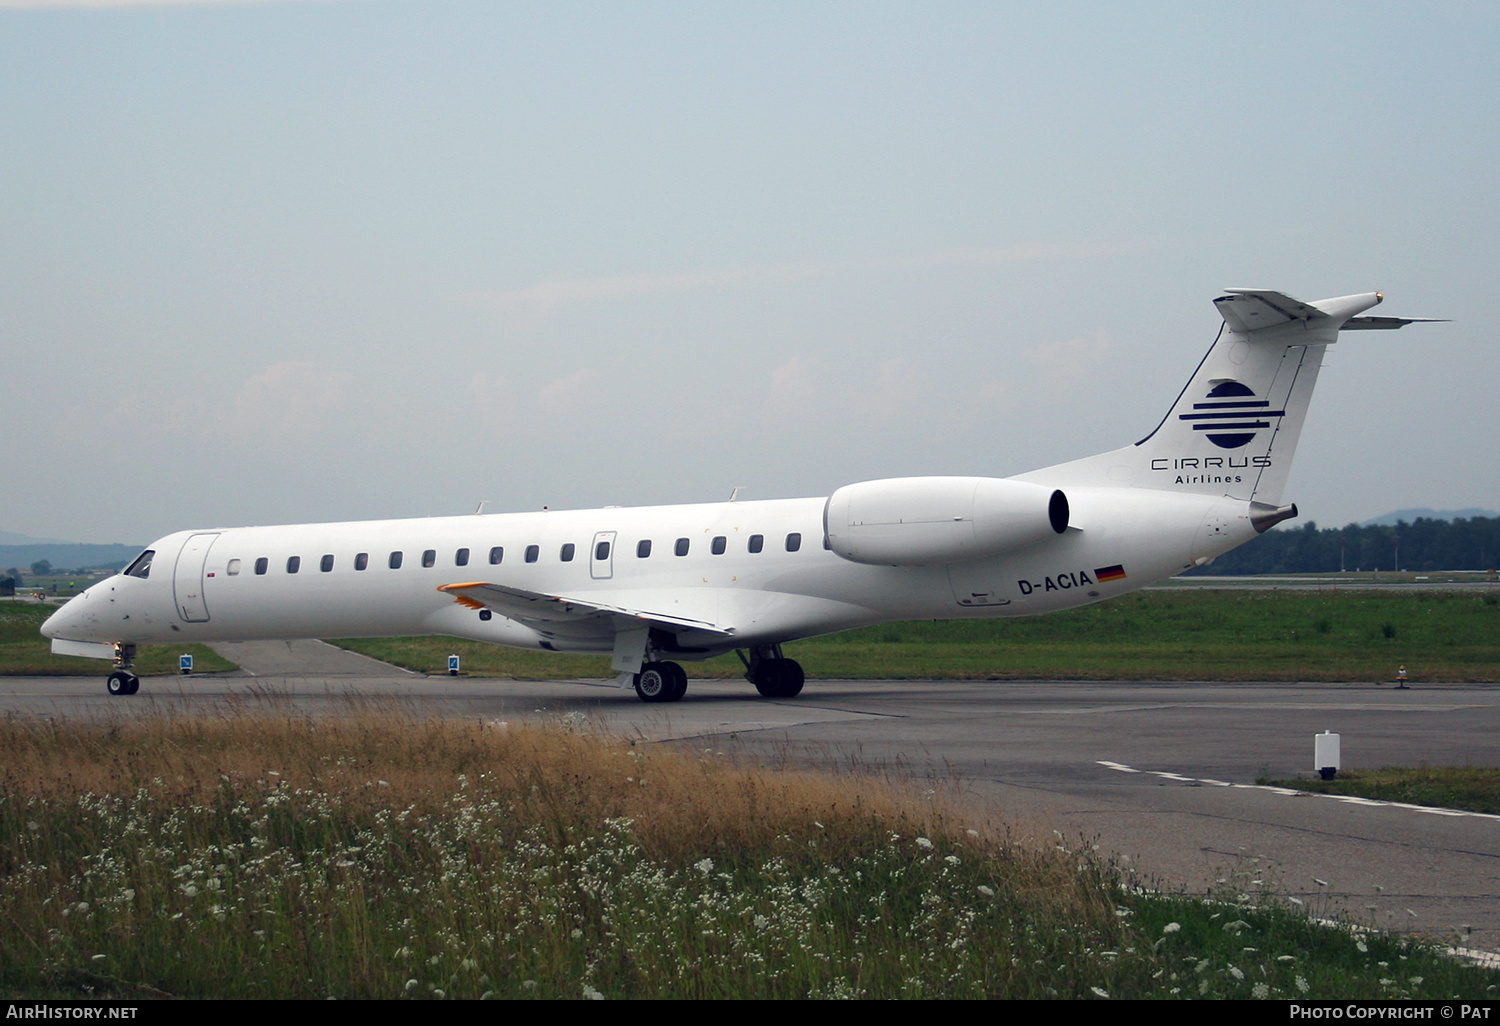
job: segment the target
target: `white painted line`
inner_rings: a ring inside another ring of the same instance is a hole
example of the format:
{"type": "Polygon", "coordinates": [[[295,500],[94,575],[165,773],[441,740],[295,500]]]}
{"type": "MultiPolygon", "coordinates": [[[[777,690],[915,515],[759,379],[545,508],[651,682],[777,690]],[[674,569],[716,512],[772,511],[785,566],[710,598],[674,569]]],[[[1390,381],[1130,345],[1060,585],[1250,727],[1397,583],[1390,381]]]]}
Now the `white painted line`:
{"type": "Polygon", "coordinates": [[[1194,778],[1166,771],[1141,770],[1127,765],[1099,759],[1096,764],[1118,772],[1143,773],[1183,783],[1258,790],[1289,797],[1330,799],[1354,805],[1397,808],[1436,816],[1478,818],[1500,821],[1500,814],[1493,814],[1425,806],[1344,795],[1326,795],[1266,785],[1230,783],[1208,778],[1194,778]]]}

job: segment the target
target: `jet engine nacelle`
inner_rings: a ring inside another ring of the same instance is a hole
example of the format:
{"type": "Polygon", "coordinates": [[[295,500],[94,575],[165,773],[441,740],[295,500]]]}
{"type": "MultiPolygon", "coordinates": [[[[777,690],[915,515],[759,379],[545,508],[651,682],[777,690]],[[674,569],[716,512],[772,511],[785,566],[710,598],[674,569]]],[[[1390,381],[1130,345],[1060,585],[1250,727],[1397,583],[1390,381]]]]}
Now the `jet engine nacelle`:
{"type": "Polygon", "coordinates": [[[841,557],[858,563],[876,565],[933,565],[990,557],[1006,551],[1024,548],[1067,530],[1070,509],[1064,492],[1028,482],[1003,479],[962,477],[920,477],[870,481],[845,486],[834,492],[825,505],[824,524],[829,547],[841,557]]]}

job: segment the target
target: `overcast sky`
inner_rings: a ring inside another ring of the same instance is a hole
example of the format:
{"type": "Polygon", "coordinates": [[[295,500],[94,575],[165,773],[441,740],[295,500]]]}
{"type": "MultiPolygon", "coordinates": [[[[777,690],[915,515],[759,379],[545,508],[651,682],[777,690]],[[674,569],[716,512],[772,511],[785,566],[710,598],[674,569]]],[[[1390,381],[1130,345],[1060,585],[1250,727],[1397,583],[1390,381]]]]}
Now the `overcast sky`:
{"type": "Polygon", "coordinates": [[[1285,498],[1325,527],[1411,506],[1500,508],[1500,348],[1492,340],[1500,235],[1500,6],[1489,2],[1203,4],[424,2],[0,2],[0,340],[8,414],[0,454],[0,530],[78,541],[142,543],[179,528],[422,515],[665,502],[822,495],[851,480],[918,474],[1009,475],[1133,442],[1155,427],[1219,328],[1212,300],[1224,286],[1266,287],[1308,300],[1385,289],[1384,314],[1451,317],[1455,323],[1346,335],[1329,356],[1285,498]]]}

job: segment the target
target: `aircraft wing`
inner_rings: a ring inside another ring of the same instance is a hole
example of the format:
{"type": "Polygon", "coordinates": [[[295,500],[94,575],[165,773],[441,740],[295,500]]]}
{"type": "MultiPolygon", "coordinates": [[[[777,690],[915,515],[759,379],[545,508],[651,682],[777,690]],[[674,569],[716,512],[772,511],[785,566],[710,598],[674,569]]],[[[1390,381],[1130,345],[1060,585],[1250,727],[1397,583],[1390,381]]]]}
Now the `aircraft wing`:
{"type": "Polygon", "coordinates": [[[731,638],[735,628],[706,620],[630,606],[607,603],[594,598],[583,598],[537,592],[488,582],[470,582],[441,585],[438,590],[453,596],[456,602],[474,609],[487,608],[503,616],[532,626],[574,624],[589,620],[626,618],[636,627],[653,625],[675,630],[688,629],[731,638]]]}

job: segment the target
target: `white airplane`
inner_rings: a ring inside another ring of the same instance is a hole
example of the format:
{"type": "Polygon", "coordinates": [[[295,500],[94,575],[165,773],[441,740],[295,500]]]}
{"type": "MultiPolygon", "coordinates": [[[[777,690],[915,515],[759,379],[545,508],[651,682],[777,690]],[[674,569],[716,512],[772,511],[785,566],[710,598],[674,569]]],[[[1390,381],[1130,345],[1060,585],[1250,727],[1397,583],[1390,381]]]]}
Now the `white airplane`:
{"type": "Polygon", "coordinates": [[[1399,328],[1420,319],[1358,316],[1384,298],[1375,292],[1304,303],[1271,290],[1232,289],[1215,301],[1225,325],[1158,428],[1132,446],[1009,478],[929,477],[866,481],[818,498],[183,531],[157,540],[121,574],[94,585],[55,612],[42,627],[55,653],[114,659],[108,692],[128,696],[140,687],[130,667],[138,644],[393,635],[447,635],[523,648],[612,655],[612,668],[646,702],[677,702],[687,690],[681,663],[736,650],[760,695],[789,699],[803,689],[803,668],[782,654],[785,642],[891,620],[1026,616],[1103,601],[1200,566],[1297,513],[1281,496],[1325,349],[1344,329],[1399,328]]]}

